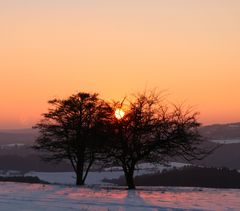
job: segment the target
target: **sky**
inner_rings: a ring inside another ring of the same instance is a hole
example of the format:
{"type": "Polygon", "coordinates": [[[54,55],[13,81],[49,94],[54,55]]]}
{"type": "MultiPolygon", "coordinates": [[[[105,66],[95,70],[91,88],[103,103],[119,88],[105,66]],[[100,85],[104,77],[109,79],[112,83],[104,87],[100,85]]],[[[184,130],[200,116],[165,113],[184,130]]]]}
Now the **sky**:
{"type": "Polygon", "coordinates": [[[240,122],[240,0],[203,0],[199,1],[185,0],[119,0],[43,0],[39,1],[27,0],[0,0],[0,128],[23,128],[30,127],[41,118],[40,114],[48,110],[47,101],[55,97],[63,98],[79,91],[97,92],[104,98],[108,100],[120,100],[127,95],[147,89],[156,88],[167,91],[170,102],[183,103],[193,106],[195,110],[200,112],[199,121],[205,124],[233,122],[240,122]]]}

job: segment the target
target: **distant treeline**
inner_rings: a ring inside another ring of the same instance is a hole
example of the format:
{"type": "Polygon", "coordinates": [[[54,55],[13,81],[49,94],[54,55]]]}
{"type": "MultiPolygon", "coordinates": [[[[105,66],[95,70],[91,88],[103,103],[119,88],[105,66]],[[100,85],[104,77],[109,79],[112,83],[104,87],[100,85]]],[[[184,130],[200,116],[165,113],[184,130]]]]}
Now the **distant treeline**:
{"type": "Polygon", "coordinates": [[[47,182],[40,180],[38,177],[34,176],[36,177],[28,176],[15,176],[13,177],[0,177],[0,182],[16,182],[29,183],[33,183],[48,184],[47,182]]]}
{"type": "Polygon", "coordinates": [[[15,155],[9,154],[11,155],[0,155],[0,169],[3,170],[15,170],[23,172],[34,171],[54,172],[61,172],[72,171],[71,165],[63,161],[60,163],[53,162],[49,163],[44,162],[37,154],[31,154],[24,156],[15,155]]]}
{"type": "MultiPolygon", "coordinates": [[[[225,168],[211,168],[201,167],[187,166],[179,169],[165,170],[164,171],[152,174],[147,174],[135,177],[136,185],[143,186],[176,186],[192,187],[227,188],[240,188],[240,173],[236,170],[232,170],[225,168]]],[[[123,175],[119,179],[105,179],[102,181],[116,184],[122,186],[126,185],[123,175]]]]}

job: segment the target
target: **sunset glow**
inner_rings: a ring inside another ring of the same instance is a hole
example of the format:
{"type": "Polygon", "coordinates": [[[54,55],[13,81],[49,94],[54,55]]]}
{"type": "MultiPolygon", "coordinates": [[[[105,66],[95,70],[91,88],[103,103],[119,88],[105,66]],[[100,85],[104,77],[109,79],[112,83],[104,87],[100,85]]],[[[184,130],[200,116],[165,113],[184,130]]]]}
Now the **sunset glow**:
{"type": "Polygon", "coordinates": [[[71,0],[48,1],[50,0],[32,1],[9,0],[0,2],[0,62],[0,71],[1,75],[0,88],[0,128],[25,128],[30,127],[40,119],[40,115],[48,109],[47,101],[55,97],[64,98],[78,91],[97,92],[105,99],[118,101],[127,95],[149,88],[157,88],[161,90],[166,90],[170,101],[179,103],[186,102],[200,112],[200,120],[203,124],[233,122],[240,121],[240,103],[239,92],[240,70],[240,0],[223,1],[207,0],[198,1],[186,0],[153,0],[149,1],[135,0],[130,1],[94,0],[83,1],[71,0]]]}

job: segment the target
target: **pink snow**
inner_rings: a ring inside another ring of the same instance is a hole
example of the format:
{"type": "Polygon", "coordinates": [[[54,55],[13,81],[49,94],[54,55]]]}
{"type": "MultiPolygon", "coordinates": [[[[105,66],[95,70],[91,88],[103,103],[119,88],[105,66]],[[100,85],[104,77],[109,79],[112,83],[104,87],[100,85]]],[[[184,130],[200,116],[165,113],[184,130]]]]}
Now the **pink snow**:
{"type": "Polygon", "coordinates": [[[117,188],[105,188],[101,187],[89,188],[82,188],[67,186],[53,185],[31,184],[5,182],[1,182],[0,195],[0,210],[32,210],[37,211],[42,210],[59,211],[63,210],[106,211],[112,210],[110,211],[137,210],[141,211],[148,210],[220,210],[240,210],[240,189],[219,189],[197,188],[160,187],[139,187],[138,190],[133,191],[117,188]]]}

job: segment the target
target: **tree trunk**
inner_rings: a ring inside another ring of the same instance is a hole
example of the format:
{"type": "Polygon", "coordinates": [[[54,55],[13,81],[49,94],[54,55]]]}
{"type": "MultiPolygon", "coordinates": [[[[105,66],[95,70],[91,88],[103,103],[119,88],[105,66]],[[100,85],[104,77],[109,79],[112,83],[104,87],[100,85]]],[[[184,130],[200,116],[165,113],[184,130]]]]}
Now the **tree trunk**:
{"type": "Polygon", "coordinates": [[[76,174],[76,186],[80,186],[84,185],[83,176],[83,174],[78,171],[76,174]]]}
{"type": "Polygon", "coordinates": [[[83,175],[84,171],[84,156],[82,155],[78,158],[77,162],[76,171],[76,184],[77,186],[81,186],[84,185],[84,175],[83,177],[84,173],[83,175]]]}
{"type": "Polygon", "coordinates": [[[128,170],[124,171],[126,183],[127,183],[128,189],[135,189],[135,185],[133,176],[134,170],[132,169],[128,171],[126,171],[128,170]]]}

